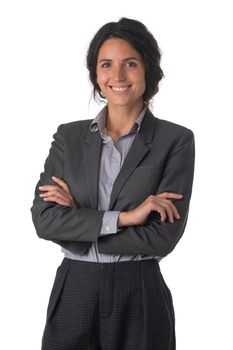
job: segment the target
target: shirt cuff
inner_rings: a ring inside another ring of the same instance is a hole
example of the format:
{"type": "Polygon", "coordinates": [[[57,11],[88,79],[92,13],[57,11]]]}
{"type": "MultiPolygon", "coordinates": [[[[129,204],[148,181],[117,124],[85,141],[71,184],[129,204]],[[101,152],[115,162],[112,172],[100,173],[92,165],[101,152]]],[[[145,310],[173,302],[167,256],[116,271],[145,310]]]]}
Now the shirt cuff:
{"type": "Polygon", "coordinates": [[[120,215],[120,211],[105,211],[104,215],[103,216],[101,229],[99,234],[100,236],[103,235],[114,234],[121,230],[121,228],[118,228],[117,224],[119,213],[120,215]]]}

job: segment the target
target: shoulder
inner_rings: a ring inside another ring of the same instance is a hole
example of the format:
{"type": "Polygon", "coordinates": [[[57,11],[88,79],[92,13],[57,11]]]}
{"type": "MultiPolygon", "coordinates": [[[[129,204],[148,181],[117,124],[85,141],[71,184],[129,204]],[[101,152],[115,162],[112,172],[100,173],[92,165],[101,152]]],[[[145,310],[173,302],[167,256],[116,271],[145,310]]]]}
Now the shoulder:
{"type": "Polygon", "coordinates": [[[193,130],[192,130],[186,126],[173,122],[170,121],[166,119],[159,118],[154,116],[156,120],[156,122],[155,137],[163,139],[177,141],[184,138],[187,139],[194,139],[194,134],[193,130]]]}
{"type": "Polygon", "coordinates": [[[173,138],[175,136],[179,137],[183,135],[189,135],[190,137],[194,135],[193,131],[189,128],[186,126],[172,122],[168,120],[162,119],[160,119],[159,126],[161,129],[162,130],[168,134],[168,136],[172,136],[173,134],[173,138]]]}
{"type": "Polygon", "coordinates": [[[72,135],[79,136],[85,136],[93,119],[86,119],[84,120],[80,120],[63,123],[58,126],[58,132],[64,137],[71,137],[72,135]]]}
{"type": "Polygon", "coordinates": [[[70,132],[75,130],[76,131],[86,130],[90,127],[89,126],[93,120],[94,119],[84,119],[86,120],[81,120],[73,121],[65,123],[62,124],[62,130],[65,132],[70,132]]]}
{"type": "Polygon", "coordinates": [[[195,139],[193,130],[192,130],[186,126],[176,123],[172,122],[168,120],[155,117],[156,121],[156,124],[154,136],[154,146],[159,154],[166,154],[165,158],[168,159],[167,155],[171,154],[179,156],[182,154],[187,154],[190,159],[193,159],[195,152],[195,139]]]}

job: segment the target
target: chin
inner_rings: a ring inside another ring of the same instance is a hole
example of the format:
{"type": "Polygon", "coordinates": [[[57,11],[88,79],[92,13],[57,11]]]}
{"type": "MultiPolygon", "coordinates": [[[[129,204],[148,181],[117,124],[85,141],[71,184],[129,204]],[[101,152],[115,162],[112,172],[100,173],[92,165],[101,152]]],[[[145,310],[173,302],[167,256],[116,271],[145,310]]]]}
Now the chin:
{"type": "Polygon", "coordinates": [[[123,100],[124,99],[120,100],[119,98],[118,102],[115,98],[115,100],[112,99],[111,101],[109,98],[108,103],[112,104],[110,105],[119,106],[129,106],[136,105],[142,102],[140,99],[140,101],[138,100],[125,100],[127,99],[123,100]]]}
{"type": "Polygon", "coordinates": [[[109,101],[107,102],[113,106],[117,106],[121,107],[122,105],[122,107],[127,106],[129,106],[133,104],[133,102],[121,102],[109,101]]]}

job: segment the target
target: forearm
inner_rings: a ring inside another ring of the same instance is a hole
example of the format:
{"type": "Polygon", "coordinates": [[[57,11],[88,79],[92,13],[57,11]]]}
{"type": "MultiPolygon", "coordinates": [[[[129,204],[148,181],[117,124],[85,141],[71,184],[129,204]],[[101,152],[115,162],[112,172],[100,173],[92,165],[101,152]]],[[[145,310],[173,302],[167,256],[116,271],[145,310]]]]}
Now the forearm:
{"type": "Polygon", "coordinates": [[[96,242],[98,239],[99,233],[102,223],[104,212],[89,208],[70,207],[57,204],[50,202],[44,203],[41,199],[35,198],[31,210],[32,218],[38,237],[48,240],[55,240],[96,242]]]}
{"type": "Polygon", "coordinates": [[[169,254],[173,250],[180,239],[185,229],[188,213],[179,220],[178,220],[173,223],[169,223],[167,219],[165,223],[162,223],[160,219],[156,213],[152,213],[148,222],[142,225],[130,225],[126,227],[122,227],[122,230],[116,235],[111,235],[103,237],[100,237],[98,247],[100,253],[111,254],[124,254],[128,255],[132,254],[149,255],[154,255],[164,257],[169,254]]]}

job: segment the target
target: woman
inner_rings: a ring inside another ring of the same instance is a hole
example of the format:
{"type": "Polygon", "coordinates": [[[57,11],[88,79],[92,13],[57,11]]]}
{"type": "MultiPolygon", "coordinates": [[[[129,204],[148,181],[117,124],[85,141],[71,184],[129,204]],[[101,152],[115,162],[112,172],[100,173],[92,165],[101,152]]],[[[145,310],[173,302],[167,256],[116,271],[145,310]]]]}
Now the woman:
{"type": "Polygon", "coordinates": [[[65,256],[57,271],[48,306],[46,323],[42,341],[42,350],[56,349],[151,350],[175,350],[175,320],[172,297],[160,271],[159,261],[174,249],[185,229],[191,195],[194,169],[194,136],[191,130],[183,126],[155,117],[149,109],[149,102],[158,91],[158,84],[163,75],[160,65],[160,53],[156,40],[142,23],[131,19],[123,18],[116,22],[107,23],[99,29],[90,44],[87,55],[87,65],[95,97],[107,103],[94,119],[76,121],[59,125],[35,191],[35,196],[31,210],[34,224],[39,237],[60,244],[65,256]]]}

